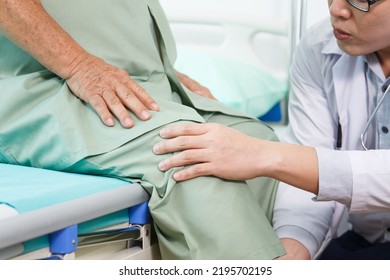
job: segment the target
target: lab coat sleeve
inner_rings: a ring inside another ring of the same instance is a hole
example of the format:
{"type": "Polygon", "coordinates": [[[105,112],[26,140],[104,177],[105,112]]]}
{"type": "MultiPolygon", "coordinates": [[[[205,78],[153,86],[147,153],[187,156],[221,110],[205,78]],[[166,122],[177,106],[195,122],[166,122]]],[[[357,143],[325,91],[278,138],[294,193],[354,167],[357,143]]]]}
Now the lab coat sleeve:
{"type": "MultiPolygon", "coordinates": [[[[350,163],[351,177],[350,207],[349,210],[350,213],[367,213],[388,212],[390,208],[390,150],[371,150],[369,151],[348,151],[340,152],[346,155],[350,163]]],[[[334,199],[342,202],[343,192],[335,190],[331,190],[329,184],[319,187],[327,190],[327,197],[325,198],[319,195],[317,199],[334,199]]],[[[326,151],[330,157],[332,153],[337,157],[337,151],[326,151]]],[[[345,174],[348,174],[348,170],[344,165],[344,170],[345,174]]],[[[324,162],[324,164],[329,164],[329,162],[324,162]]],[[[344,192],[344,196],[346,196],[347,192],[344,192]]],[[[348,177],[349,175],[344,176],[348,177]]]]}
{"type": "Polygon", "coordinates": [[[341,151],[317,148],[316,150],[319,166],[319,192],[316,201],[328,201],[332,200],[337,201],[350,208],[352,195],[353,181],[351,162],[347,152],[341,151]]]}
{"type": "Polygon", "coordinates": [[[282,183],[279,186],[276,199],[273,219],[274,223],[273,226],[279,238],[291,238],[296,240],[303,244],[310,252],[312,259],[319,250],[330,228],[332,215],[334,208],[334,202],[316,202],[312,200],[313,194],[290,186],[286,184],[282,183]]]}
{"type": "MultiPolygon", "coordinates": [[[[337,126],[331,113],[323,88],[324,79],[322,66],[327,64],[322,55],[322,49],[326,41],[316,37],[316,32],[322,32],[317,30],[309,30],[301,41],[295,54],[291,72],[291,88],[289,102],[289,125],[287,135],[282,140],[286,142],[333,149],[337,131],[337,126]]],[[[313,202],[314,194],[299,190],[285,184],[281,183],[277,193],[273,221],[275,230],[280,238],[292,238],[297,240],[307,247],[313,258],[321,246],[330,228],[335,207],[335,202],[313,202]]]]}

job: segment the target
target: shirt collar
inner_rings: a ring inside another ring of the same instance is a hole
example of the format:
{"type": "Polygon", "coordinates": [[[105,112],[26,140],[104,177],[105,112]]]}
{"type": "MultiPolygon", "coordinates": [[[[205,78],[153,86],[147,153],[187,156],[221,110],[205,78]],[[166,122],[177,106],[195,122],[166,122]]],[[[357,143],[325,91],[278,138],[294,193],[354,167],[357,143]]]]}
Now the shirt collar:
{"type": "Polygon", "coordinates": [[[366,62],[368,66],[375,74],[380,80],[385,81],[386,79],[386,77],[385,77],[379,61],[377,55],[374,53],[369,54],[361,57],[366,62]]]}
{"type": "Polygon", "coordinates": [[[336,39],[332,35],[328,42],[327,43],[324,47],[322,51],[323,54],[333,54],[340,55],[346,54],[338,47],[336,39]]]}
{"type": "MultiPolygon", "coordinates": [[[[360,56],[360,60],[361,58],[375,74],[383,81],[387,80],[386,79],[384,75],[381,67],[377,57],[375,53],[371,53],[371,54],[360,56]]],[[[325,46],[322,51],[323,54],[330,54],[342,56],[349,56],[349,55],[340,49],[337,44],[337,40],[332,36],[329,40],[325,46]]]]}

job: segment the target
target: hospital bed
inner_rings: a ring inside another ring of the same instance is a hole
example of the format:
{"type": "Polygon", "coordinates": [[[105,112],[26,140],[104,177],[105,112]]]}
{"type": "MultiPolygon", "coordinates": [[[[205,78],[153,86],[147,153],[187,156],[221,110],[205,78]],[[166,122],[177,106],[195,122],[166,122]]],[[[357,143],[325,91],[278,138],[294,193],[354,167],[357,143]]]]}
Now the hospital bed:
{"type": "MultiPolygon", "coordinates": [[[[68,173],[4,164],[0,164],[0,259],[160,259],[158,247],[147,207],[148,195],[141,186],[117,179],[68,173]]],[[[178,57],[175,67],[209,88],[220,101],[254,116],[273,125],[286,125],[287,119],[286,109],[288,86],[288,70],[295,45],[300,35],[301,17],[290,16],[304,11],[304,1],[294,0],[283,0],[271,1],[253,0],[232,1],[222,0],[200,0],[194,1],[160,0],[166,11],[178,46],[178,57]],[[238,3],[243,10],[237,8],[238,3]]]]}
{"type": "Polygon", "coordinates": [[[142,259],[159,258],[159,253],[154,238],[147,205],[148,195],[141,186],[117,179],[60,172],[20,166],[0,164],[0,196],[2,204],[0,204],[0,259],[142,259]]]}

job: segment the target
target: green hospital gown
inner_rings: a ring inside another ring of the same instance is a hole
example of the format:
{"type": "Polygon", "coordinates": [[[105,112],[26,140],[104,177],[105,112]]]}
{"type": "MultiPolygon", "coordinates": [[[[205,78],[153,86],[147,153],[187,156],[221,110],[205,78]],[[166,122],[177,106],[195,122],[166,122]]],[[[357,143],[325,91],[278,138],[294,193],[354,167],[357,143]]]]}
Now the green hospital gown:
{"type": "Polygon", "coordinates": [[[277,182],[266,177],[244,182],[233,182],[211,177],[202,177],[179,183],[175,182],[171,176],[175,169],[163,173],[158,170],[157,163],[169,155],[153,155],[152,146],[161,140],[158,134],[161,128],[172,123],[187,122],[212,122],[225,124],[252,136],[277,141],[276,136],[267,126],[219,103],[193,94],[180,84],[172,67],[176,54],[174,42],[167,20],[158,1],[154,0],[77,0],[57,1],[43,0],[42,3],[49,14],[87,51],[124,70],[152,96],[161,107],[160,112],[152,112],[153,118],[147,121],[140,121],[132,114],[136,126],[127,130],[118,123],[113,127],[104,126],[92,108],[72,94],[65,81],[48,70],[28,54],[0,34],[0,92],[2,99],[0,106],[0,162],[71,172],[94,174],[120,178],[139,183],[151,194],[149,206],[154,221],[162,256],[166,259],[272,259],[285,253],[270,224],[276,190],[277,182]]]}

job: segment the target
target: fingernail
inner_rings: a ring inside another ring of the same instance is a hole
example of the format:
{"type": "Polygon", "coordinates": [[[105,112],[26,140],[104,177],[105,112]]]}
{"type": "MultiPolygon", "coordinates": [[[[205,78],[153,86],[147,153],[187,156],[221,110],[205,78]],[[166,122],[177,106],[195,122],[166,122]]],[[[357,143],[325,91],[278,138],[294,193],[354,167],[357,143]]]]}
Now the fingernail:
{"type": "Polygon", "coordinates": [[[178,181],[179,180],[181,179],[180,173],[178,172],[173,174],[173,179],[178,181]]]}
{"type": "Polygon", "coordinates": [[[153,150],[154,153],[157,154],[160,152],[160,146],[161,145],[158,144],[154,145],[153,150]]]}
{"type": "Polygon", "coordinates": [[[106,121],[106,125],[111,126],[113,126],[115,123],[113,119],[112,118],[108,118],[106,121]]]}
{"type": "Polygon", "coordinates": [[[166,129],[162,129],[160,132],[160,136],[164,138],[167,134],[167,130],[166,129]]]}
{"type": "Polygon", "coordinates": [[[124,122],[126,127],[131,127],[133,125],[133,121],[129,118],[126,118],[124,122]]]}
{"type": "Polygon", "coordinates": [[[150,112],[146,111],[144,111],[141,113],[144,120],[149,119],[151,116],[150,112]]]}
{"type": "Polygon", "coordinates": [[[158,166],[161,171],[165,171],[165,162],[163,161],[159,163],[158,166]]]}
{"type": "Polygon", "coordinates": [[[160,108],[157,103],[152,103],[151,106],[154,111],[159,111],[160,109],[160,108]]]}

